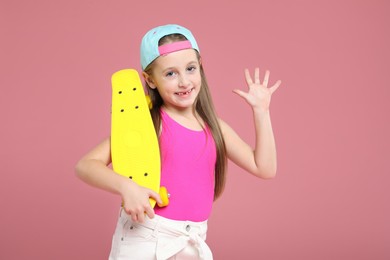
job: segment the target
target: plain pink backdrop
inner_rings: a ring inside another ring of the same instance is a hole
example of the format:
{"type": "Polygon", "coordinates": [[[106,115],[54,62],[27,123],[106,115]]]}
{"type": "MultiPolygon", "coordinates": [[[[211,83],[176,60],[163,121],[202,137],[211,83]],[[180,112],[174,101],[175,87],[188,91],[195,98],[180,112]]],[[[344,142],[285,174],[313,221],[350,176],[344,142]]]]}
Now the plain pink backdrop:
{"type": "Polygon", "coordinates": [[[216,202],[210,221],[208,240],[216,259],[324,260],[331,259],[390,259],[390,168],[388,164],[390,152],[389,96],[390,40],[389,34],[390,6],[388,1],[128,1],[121,0],[111,1],[4,1],[0,2],[1,124],[0,239],[0,259],[107,259],[120,201],[119,197],[87,186],[75,177],[74,165],[83,154],[108,135],[110,129],[111,73],[129,67],[139,69],[139,43],[145,31],[159,24],[178,23],[191,29],[197,38],[218,112],[247,142],[254,143],[252,117],[249,106],[230,90],[237,88],[245,89],[243,71],[245,67],[271,69],[271,82],[281,79],[283,83],[273,97],[271,111],[278,150],[278,176],[274,180],[260,181],[230,163],[226,190],[223,197],[216,202]]]}

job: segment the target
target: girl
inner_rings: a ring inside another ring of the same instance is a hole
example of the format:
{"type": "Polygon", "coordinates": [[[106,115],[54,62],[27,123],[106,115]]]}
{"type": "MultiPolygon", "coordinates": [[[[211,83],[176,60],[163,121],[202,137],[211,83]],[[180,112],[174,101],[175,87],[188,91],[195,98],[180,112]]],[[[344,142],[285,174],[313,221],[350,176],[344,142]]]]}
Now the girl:
{"type": "Polygon", "coordinates": [[[149,198],[155,199],[158,204],[162,203],[158,193],[138,185],[131,180],[113,172],[108,166],[111,162],[110,155],[110,139],[108,138],[84,156],[76,166],[77,175],[88,184],[120,195],[123,202],[113,240],[110,259],[212,259],[212,254],[206,243],[207,220],[210,214],[213,201],[221,195],[224,187],[227,158],[255,176],[265,179],[274,177],[276,172],[276,151],[269,110],[271,95],[282,83],[278,80],[272,87],[268,87],[269,71],[265,72],[264,80],[260,82],[259,69],[255,68],[254,81],[246,69],[245,76],[249,91],[233,90],[252,107],[255,125],[256,141],[254,150],[247,144],[224,122],[216,116],[210,95],[197,42],[190,31],[180,25],[164,25],[151,30],[143,37],[140,50],[144,80],[153,104],[151,113],[156,131],[159,137],[161,156],[161,185],[166,187],[171,195],[168,207],[150,207],[149,198]]]}

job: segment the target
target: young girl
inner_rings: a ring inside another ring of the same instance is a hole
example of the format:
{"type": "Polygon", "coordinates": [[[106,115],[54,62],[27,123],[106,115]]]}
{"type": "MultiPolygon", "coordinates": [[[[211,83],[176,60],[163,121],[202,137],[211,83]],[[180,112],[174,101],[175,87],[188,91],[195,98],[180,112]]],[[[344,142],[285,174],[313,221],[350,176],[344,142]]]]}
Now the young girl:
{"type": "Polygon", "coordinates": [[[140,51],[144,80],[153,104],[151,113],[159,139],[161,156],[161,185],[166,187],[171,195],[169,206],[151,208],[149,198],[155,199],[158,204],[162,203],[158,193],[138,185],[130,179],[113,172],[108,166],[111,162],[110,153],[110,139],[108,138],[85,155],[76,166],[77,175],[88,184],[120,195],[123,202],[113,240],[110,259],[212,259],[212,254],[206,243],[207,220],[211,211],[213,201],[221,195],[224,187],[227,158],[248,172],[263,179],[274,178],[276,171],[276,151],[269,110],[272,93],[278,88],[281,82],[277,81],[272,87],[268,87],[269,71],[265,72],[264,80],[260,81],[259,68],[255,69],[253,80],[248,70],[244,70],[249,91],[233,90],[252,107],[255,125],[256,141],[254,150],[246,143],[223,121],[216,116],[207,83],[197,42],[190,31],[180,25],[165,25],[150,30],[143,38],[140,51]]]}

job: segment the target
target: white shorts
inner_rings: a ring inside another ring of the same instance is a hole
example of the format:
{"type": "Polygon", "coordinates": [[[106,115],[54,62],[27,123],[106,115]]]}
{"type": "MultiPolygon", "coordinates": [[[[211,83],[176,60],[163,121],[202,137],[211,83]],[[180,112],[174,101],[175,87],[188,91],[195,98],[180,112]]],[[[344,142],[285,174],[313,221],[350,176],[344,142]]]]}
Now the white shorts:
{"type": "Polygon", "coordinates": [[[144,223],[134,223],[128,215],[121,208],[113,240],[109,260],[168,260],[194,259],[213,260],[211,251],[205,242],[207,229],[207,221],[202,222],[180,221],[172,220],[156,215],[152,220],[146,216],[144,223]]]}

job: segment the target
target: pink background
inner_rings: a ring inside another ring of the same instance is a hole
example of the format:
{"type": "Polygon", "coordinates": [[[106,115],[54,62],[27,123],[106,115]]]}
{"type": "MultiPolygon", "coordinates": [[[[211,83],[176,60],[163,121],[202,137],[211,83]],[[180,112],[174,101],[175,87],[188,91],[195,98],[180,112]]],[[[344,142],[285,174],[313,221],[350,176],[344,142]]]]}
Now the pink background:
{"type": "Polygon", "coordinates": [[[223,197],[216,202],[210,221],[208,240],[216,259],[305,259],[390,259],[390,208],[389,125],[390,5],[387,1],[138,1],[23,1],[0,1],[1,120],[0,243],[0,259],[107,259],[120,200],[117,196],[89,187],[75,177],[74,164],[84,153],[108,135],[110,129],[111,73],[130,66],[139,70],[139,43],[144,32],[154,26],[167,23],[178,23],[190,28],[197,38],[218,112],[247,142],[253,143],[252,115],[249,106],[230,91],[236,87],[245,89],[243,71],[245,67],[271,69],[271,83],[280,78],[283,82],[273,98],[271,112],[278,149],[278,177],[270,181],[260,181],[230,163],[227,186],[223,197]]]}

